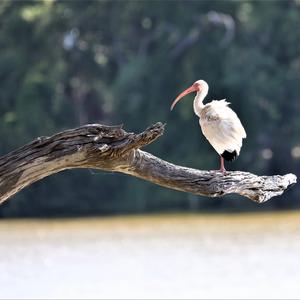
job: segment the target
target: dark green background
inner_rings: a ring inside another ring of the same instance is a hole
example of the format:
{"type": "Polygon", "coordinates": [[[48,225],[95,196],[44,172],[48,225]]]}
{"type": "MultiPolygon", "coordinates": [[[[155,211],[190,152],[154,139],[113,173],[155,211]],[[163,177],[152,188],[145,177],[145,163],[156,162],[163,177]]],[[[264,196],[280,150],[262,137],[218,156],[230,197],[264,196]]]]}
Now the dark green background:
{"type": "MultiPolygon", "coordinates": [[[[118,124],[123,123],[126,130],[139,132],[152,123],[159,121],[167,123],[166,134],[145,149],[171,162],[201,169],[216,169],[219,163],[217,154],[201,134],[197,118],[192,111],[192,96],[181,102],[171,114],[169,110],[171,102],[180,91],[199,79],[205,79],[210,85],[209,99],[228,99],[244,124],[248,135],[238,160],[227,166],[228,169],[249,171],[262,175],[299,173],[300,151],[300,1],[67,1],[0,1],[0,155],[4,154],[41,135],[50,135],[58,131],[88,123],[118,124]]],[[[182,210],[254,210],[296,208],[300,206],[300,191],[296,186],[283,196],[278,197],[263,205],[258,205],[240,197],[228,197],[217,199],[198,197],[162,188],[129,176],[90,170],[71,170],[49,177],[27,188],[0,207],[0,217],[23,216],[57,216],[148,212],[182,210]]]]}

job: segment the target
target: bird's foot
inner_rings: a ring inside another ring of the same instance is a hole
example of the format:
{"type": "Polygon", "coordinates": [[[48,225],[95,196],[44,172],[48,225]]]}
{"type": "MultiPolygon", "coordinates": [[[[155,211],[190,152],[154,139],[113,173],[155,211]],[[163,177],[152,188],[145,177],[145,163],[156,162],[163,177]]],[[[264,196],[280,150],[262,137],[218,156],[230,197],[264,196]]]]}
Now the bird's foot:
{"type": "Polygon", "coordinates": [[[219,172],[223,173],[224,176],[226,172],[226,170],[224,164],[224,159],[221,155],[220,157],[220,167],[219,172]]]}
{"type": "Polygon", "coordinates": [[[219,170],[219,172],[223,172],[221,173],[226,174],[227,171],[226,170],[224,167],[221,167],[219,170]]]}
{"type": "Polygon", "coordinates": [[[221,155],[220,158],[220,169],[218,170],[210,170],[213,172],[219,172],[223,174],[224,175],[226,175],[227,172],[224,165],[224,159],[221,155]]]}
{"type": "Polygon", "coordinates": [[[228,174],[227,173],[227,171],[224,167],[224,169],[212,170],[209,171],[211,172],[215,172],[222,173],[224,175],[228,174]]]}

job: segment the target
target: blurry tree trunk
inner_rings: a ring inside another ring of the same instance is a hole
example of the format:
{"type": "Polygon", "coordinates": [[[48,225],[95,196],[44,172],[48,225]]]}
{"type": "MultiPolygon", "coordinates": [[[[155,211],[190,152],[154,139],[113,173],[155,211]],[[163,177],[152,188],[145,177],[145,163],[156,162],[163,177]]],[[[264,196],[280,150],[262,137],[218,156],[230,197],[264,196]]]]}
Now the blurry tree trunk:
{"type": "Polygon", "coordinates": [[[274,196],[281,195],[288,187],[296,182],[296,176],[292,174],[269,176],[257,176],[250,173],[237,171],[223,173],[215,171],[202,171],[172,164],[139,149],[152,142],[163,134],[164,126],[161,122],[148,127],[144,132],[138,134],[128,133],[119,126],[106,126],[98,124],[91,124],[58,133],[50,137],[40,137],[28,144],[0,158],[0,203],[6,200],[25,187],[45,177],[66,169],[79,168],[90,168],[123,173],[144,179],[165,187],[194,194],[215,197],[235,193],[245,196],[258,203],[265,202],[274,196]]]}

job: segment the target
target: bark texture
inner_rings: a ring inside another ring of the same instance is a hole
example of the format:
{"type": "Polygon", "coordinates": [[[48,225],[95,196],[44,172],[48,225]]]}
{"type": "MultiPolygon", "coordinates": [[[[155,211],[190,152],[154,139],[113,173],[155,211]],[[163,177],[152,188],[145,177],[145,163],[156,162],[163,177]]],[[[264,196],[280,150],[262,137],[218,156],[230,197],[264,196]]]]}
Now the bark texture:
{"type": "Polygon", "coordinates": [[[215,171],[203,171],[174,165],[139,149],[149,144],[163,134],[165,126],[161,123],[155,123],[140,134],[129,133],[122,129],[122,126],[108,126],[97,124],[91,124],[58,133],[50,137],[40,137],[28,144],[0,158],[0,204],[25,187],[45,177],[66,169],[79,168],[90,168],[124,173],[150,181],[161,186],[185,192],[212,197],[235,193],[245,196],[258,203],[264,202],[275,196],[281,195],[287,188],[296,183],[297,177],[293,174],[266,176],[259,176],[246,172],[235,171],[223,173],[215,171]]]}

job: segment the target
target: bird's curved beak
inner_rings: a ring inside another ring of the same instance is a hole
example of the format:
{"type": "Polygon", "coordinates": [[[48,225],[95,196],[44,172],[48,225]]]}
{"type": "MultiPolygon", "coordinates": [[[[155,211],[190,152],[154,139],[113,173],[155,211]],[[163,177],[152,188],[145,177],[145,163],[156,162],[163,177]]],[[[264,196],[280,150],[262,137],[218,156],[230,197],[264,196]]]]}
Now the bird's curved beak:
{"type": "Polygon", "coordinates": [[[176,99],[173,102],[170,108],[171,112],[175,106],[180,99],[181,99],[188,94],[193,92],[197,92],[198,90],[196,86],[192,85],[192,86],[188,88],[178,95],[176,99]]]}

